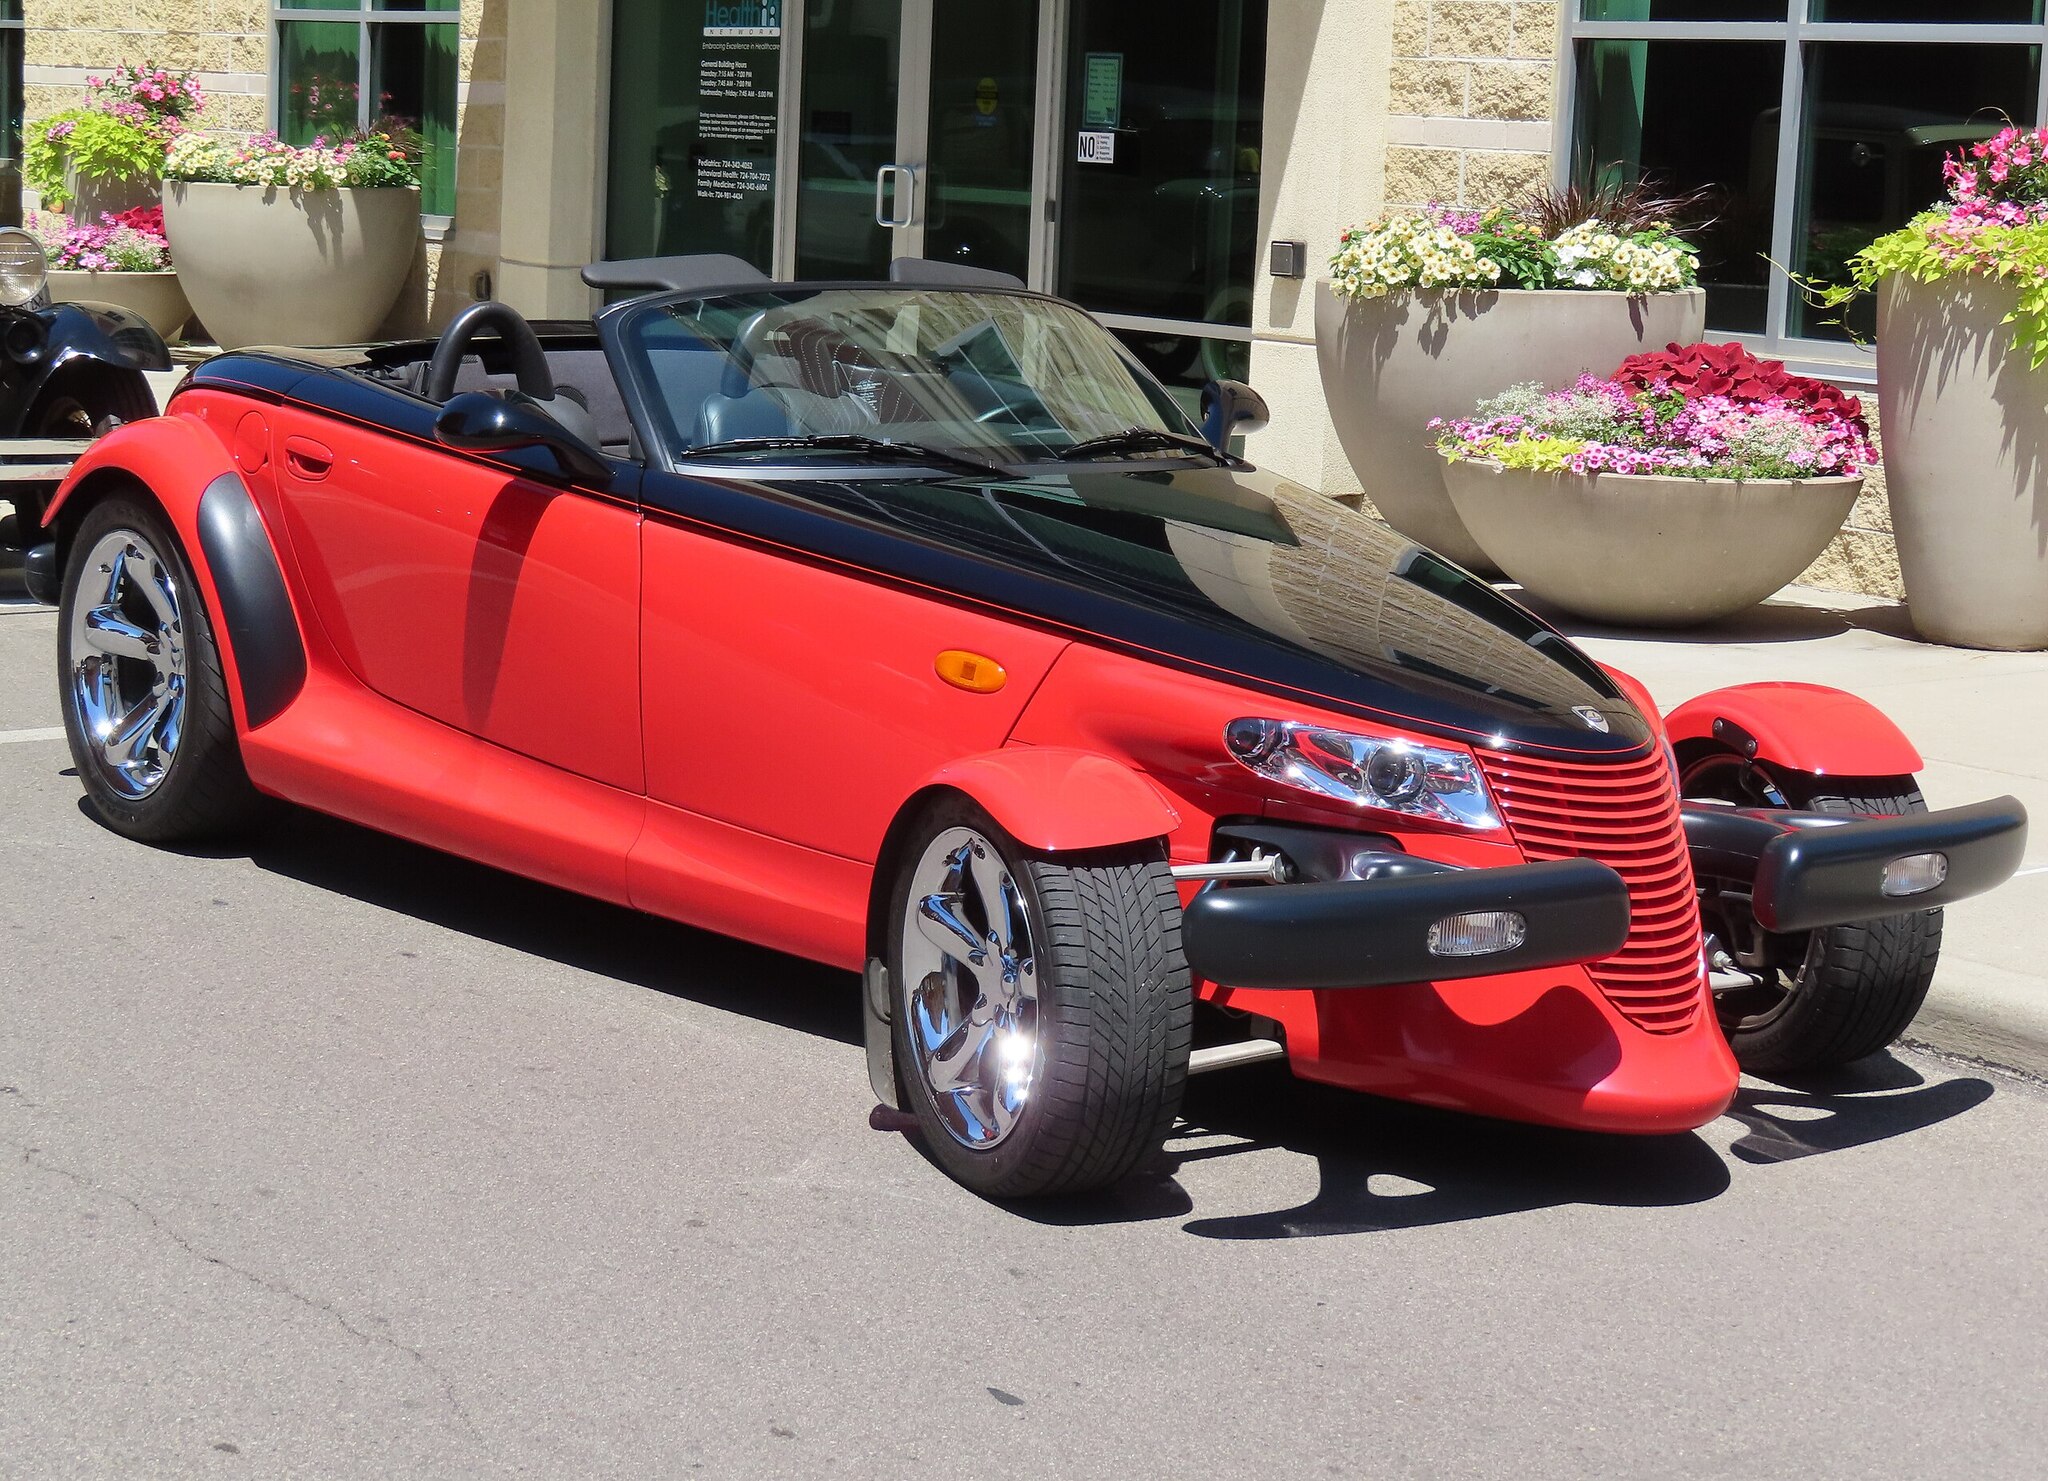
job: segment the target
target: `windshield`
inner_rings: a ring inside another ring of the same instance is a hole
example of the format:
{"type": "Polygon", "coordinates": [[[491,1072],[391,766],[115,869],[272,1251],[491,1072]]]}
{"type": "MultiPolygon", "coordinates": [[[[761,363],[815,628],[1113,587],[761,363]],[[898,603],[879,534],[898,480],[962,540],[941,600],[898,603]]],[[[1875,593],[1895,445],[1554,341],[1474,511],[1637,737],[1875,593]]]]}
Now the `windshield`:
{"type": "Polygon", "coordinates": [[[863,461],[884,450],[865,445],[870,439],[908,449],[932,449],[985,464],[1012,465],[1070,457],[1183,457],[1200,452],[1198,433],[1161,388],[1127,363],[1116,341],[1087,315],[1054,301],[1017,293],[857,287],[765,290],[652,306],[623,326],[623,339],[654,393],[649,397],[672,455],[863,461]]]}

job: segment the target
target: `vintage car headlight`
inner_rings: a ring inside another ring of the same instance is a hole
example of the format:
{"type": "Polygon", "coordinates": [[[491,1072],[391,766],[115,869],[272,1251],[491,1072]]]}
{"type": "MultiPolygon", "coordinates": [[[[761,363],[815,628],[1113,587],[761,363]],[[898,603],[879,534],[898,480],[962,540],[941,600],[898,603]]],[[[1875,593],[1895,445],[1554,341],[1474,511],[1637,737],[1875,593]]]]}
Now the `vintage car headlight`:
{"type": "Polygon", "coordinates": [[[42,290],[47,278],[47,258],[39,242],[27,231],[17,227],[0,227],[0,305],[17,308],[34,300],[42,290]]]}
{"type": "Polygon", "coordinates": [[[1319,726],[1259,718],[1239,718],[1225,727],[1225,744],[1234,758],[1263,777],[1331,800],[1474,829],[1495,829],[1502,826],[1474,757],[1467,752],[1425,745],[1400,738],[1338,731],[1319,726]]]}

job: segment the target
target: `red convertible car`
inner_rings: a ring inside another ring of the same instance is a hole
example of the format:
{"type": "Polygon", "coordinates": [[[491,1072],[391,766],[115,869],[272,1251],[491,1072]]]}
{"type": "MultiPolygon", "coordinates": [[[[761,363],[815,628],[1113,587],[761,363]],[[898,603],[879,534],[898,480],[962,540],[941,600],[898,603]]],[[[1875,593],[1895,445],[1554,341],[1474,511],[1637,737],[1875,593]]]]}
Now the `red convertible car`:
{"type": "Polygon", "coordinates": [[[955,1179],[990,1197],[1074,1191],[1115,1181],[1161,1147],[1190,1072],[1283,1056],[1298,1076],[1442,1107],[1585,1129],[1658,1134],[1700,1126],[1727,1106],[1741,1065],[1786,1072],[1877,1052],[1911,1020],[1933,973],[1943,905],[1996,885],[2017,865],[2026,819],[2012,799],[1928,813],[1911,744],[1872,708],[1840,692],[1780,683],[1715,691],[1660,716],[1642,689],[1480,580],[1349,509],[1233,457],[1230,436],[1264,414],[1248,387],[1212,385],[1202,429],[1084,312],[986,273],[905,261],[885,283],[778,284],[727,258],[594,265],[586,280],[623,297],[586,324],[530,326],[501,304],[471,306],[435,342],[336,352],[224,354],[191,372],[160,417],[116,429],[76,463],[27,565],[37,594],[60,603],[59,672],[71,749],[93,809],[118,833],[163,842],[236,827],[267,794],[561,886],[861,972],[873,1083],[955,1179]]]}

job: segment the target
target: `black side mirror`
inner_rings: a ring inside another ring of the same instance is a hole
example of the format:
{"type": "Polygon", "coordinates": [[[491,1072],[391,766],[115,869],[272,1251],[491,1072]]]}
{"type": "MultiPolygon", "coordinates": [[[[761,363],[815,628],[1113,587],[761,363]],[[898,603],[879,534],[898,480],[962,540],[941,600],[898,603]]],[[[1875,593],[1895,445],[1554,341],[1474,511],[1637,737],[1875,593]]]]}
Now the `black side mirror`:
{"type": "Polygon", "coordinates": [[[1268,425],[1271,416],[1263,398],[1250,385],[1234,380],[1214,380],[1205,386],[1202,393],[1203,432],[1207,441],[1221,453],[1228,454],[1230,441],[1235,436],[1256,432],[1268,425]]]}
{"type": "Polygon", "coordinates": [[[544,408],[544,404],[520,392],[471,391],[454,396],[445,405],[435,421],[435,439],[444,445],[464,451],[499,452],[541,447],[549,451],[564,474],[580,482],[607,484],[612,470],[600,451],[561,425],[544,408]]]}

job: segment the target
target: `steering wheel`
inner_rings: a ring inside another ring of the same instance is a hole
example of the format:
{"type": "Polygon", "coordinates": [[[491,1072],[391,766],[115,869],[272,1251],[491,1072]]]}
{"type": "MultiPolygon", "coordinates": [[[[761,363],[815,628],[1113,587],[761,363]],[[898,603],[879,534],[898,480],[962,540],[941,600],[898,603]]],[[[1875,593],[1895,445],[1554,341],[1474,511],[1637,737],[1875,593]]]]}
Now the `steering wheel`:
{"type": "Polygon", "coordinates": [[[493,332],[510,350],[518,391],[543,402],[555,399],[556,390],[542,346],[530,326],[516,310],[499,301],[475,302],[457,314],[438,339],[428,365],[423,388],[426,399],[444,404],[454,393],[461,363],[475,339],[493,332]]]}

